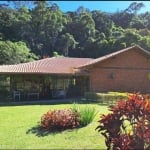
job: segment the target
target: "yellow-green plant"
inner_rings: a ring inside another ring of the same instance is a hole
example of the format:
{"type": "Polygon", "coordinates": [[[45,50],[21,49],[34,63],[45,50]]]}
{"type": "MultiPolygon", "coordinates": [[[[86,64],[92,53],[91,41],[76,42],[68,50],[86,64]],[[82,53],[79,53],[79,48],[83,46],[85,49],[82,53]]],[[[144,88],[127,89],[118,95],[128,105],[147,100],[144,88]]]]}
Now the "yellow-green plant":
{"type": "Polygon", "coordinates": [[[80,116],[80,124],[81,126],[85,126],[92,122],[95,117],[97,113],[96,108],[94,107],[89,107],[88,105],[84,107],[80,107],[76,105],[78,104],[74,104],[72,108],[75,112],[79,112],[80,116]]]}

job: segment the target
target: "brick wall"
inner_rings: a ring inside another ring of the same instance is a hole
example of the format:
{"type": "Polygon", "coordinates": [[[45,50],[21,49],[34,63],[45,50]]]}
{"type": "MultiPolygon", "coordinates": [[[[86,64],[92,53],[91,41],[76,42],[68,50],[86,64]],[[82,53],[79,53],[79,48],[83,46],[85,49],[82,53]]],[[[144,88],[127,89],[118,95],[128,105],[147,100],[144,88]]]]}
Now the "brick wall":
{"type": "Polygon", "coordinates": [[[90,70],[90,87],[91,91],[100,92],[117,91],[130,92],[134,92],[150,93],[150,80],[148,77],[150,73],[150,61],[149,57],[144,54],[146,53],[143,53],[135,49],[133,49],[120,54],[114,57],[108,59],[102,62],[100,62],[92,66],[90,70]]]}

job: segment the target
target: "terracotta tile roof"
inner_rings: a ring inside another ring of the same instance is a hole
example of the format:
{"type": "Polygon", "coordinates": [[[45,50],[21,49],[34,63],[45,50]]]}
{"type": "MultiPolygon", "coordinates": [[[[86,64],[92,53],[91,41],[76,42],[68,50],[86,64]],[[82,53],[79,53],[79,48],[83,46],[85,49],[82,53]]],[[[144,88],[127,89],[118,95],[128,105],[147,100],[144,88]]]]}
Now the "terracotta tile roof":
{"type": "MultiPolygon", "coordinates": [[[[22,74],[20,73],[25,74],[74,74],[76,70],[76,69],[73,68],[77,68],[80,65],[82,65],[92,60],[91,58],[78,58],[60,57],[51,57],[53,58],[48,58],[35,61],[26,63],[11,65],[4,65],[0,66],[0,74],[22,74]]],[[[79,72],[79,70],[77,69],[78,74],[79,72]]]]}
{"type": "Polygon", "coordinates": [[[147,55],[150,56],[150,52],[149,52],[145,50],[139,46],[135,45],[137,46],[134,46],[120,50],[116,52],[114,52],[112,53],[101,57],[88,62],[85,64],[79,66],[78,68],[82,68],[93,65],[94,64],[101,62],[115,56],[121,53],[134,49],[138,50],[147,55]]]}
{"type": "Polygon", "coordinates": [[[25,63],[13,65],[4,65],[0,66],[0,74],[40,74],[75,74],[73,73],[79,74],[84,73],[84,70],[82,68],[90,66],[97,63],[101,62],[119,54],[130,50],[135,49],[141,52],[147,56],[150,57],[150,52],[147,51],[138,46],[133,46],[128,48],[109,54],[104,56],[96,59],[86,58],[78,58],[60,57],[55,57],[43,59],[36,61],[25,63]]]}

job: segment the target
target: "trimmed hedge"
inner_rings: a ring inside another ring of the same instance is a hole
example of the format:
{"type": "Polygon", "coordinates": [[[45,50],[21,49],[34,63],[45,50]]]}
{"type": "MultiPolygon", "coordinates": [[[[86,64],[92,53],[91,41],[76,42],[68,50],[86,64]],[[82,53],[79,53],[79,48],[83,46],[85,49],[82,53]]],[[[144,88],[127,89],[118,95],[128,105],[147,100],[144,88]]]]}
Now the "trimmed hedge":
{"type": "Polygon", "coordinates": [[[114,103],[118,100],[122,99],[126,99],[127,97],[127,93],[115,92],[102,93],[90,92],[85,92],[85,95],[84,96],[86,100],[90,101],[94,101],[104,103],[114,103]]]}

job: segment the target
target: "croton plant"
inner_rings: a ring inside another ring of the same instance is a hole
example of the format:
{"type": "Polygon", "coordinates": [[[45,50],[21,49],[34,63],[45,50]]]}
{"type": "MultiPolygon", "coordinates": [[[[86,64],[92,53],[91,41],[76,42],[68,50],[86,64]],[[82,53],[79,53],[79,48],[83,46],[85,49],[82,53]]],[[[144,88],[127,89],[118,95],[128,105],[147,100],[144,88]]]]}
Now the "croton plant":
{"type": "Polygon", "coordinates": [[[134,93],[136,94],[129,94],[127,100],[119,100],[116,105],[108,107],[111,113],[110,113],[106,115],[102,114],[100,119],[98,127],[96,128],[105,138],[105,143],[107,147],[107,149],[112,150],[138,150],[138,149],[142,150],[146,150],[150,149],[150,100],[147,95],[142,95],[138,93],[134,93]]]}

